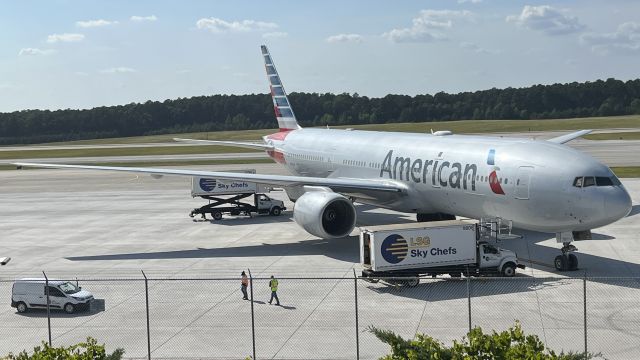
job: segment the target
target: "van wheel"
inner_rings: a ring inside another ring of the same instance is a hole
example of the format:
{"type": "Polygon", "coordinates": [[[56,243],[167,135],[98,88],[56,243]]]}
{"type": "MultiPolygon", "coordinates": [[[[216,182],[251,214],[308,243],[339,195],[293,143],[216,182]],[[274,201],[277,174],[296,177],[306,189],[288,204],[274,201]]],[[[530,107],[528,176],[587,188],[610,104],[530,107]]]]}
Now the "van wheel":
{"type": "Polygon", "coordinates": [[[26,304],[23,302],[19,302],[17,305],[17,309],[18,313],[23,313],[27,312],[28,308],[26,304]]]}
{"type": "Polygon", "coordinates": [[[273,216],[279,216],[281,214],[281,210],[280,208],[276,206],[271,209],[270,214],[273,216]]]}
{"type": "Polygon", "coordinates": [[[75,306],[73,304],[67,303],[64,307],[64,311],[69,314],[71,314],[75,312],[75,306]]]}
{"type": "Polygon", "coordinates": [[[213,215],[213,219],[216,220],[221,220],[222,218],[222,212],[218,211],[217,211],[212,214],[213,215]]]}
{"type": "Polygon", "coordinates": [[[510,262],[503,266],[502,273],[503,276],[506,277],[511,277],[515,276],[516,270],[516,265],[510,262]]]}

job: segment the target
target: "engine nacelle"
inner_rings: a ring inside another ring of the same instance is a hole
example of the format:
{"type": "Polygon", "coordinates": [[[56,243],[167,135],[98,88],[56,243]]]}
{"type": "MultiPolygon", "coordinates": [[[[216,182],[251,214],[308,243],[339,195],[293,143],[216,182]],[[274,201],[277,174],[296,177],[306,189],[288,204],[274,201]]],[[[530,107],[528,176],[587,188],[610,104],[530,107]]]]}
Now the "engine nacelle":
{"type": "Polygon", "coordinates": [[[347,198],[337,193],[321,191],[313,191],[305,193],[296,200],[293,213],[295,222],[311,234],[324,239],[343,237],[349,235],[355,226],[356,218],[356,211],[351,201],[347,198]]]}

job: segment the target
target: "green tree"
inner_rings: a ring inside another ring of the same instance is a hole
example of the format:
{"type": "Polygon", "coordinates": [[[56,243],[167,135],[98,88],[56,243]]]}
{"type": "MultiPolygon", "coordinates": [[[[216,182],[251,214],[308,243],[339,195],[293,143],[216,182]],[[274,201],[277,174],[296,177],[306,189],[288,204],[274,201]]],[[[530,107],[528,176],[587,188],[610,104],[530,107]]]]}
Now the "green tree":
{"type": "Polygon", "coordinates": [[[485,334],[480,327],[473,328],[461,341],[454,341],[453,346],[449,347],[427,335],[419,334],[412,340],[406,340],[390,331],[377,329],[373,327],[368,328],[377,338],[391,347],[391,354],[384,356],[380,360],[421,360],[425,359],[454,360],[479,360],[492,359],[515,360],[571,360],[590,359],[601,355],[588,353],[563,353],[557,354],[545,346],[536,335],[526,335],[522,330],[520,325],[518,321],[514,326],[505,331],[498,333],[494,331],[490,334],[485,334]]]}

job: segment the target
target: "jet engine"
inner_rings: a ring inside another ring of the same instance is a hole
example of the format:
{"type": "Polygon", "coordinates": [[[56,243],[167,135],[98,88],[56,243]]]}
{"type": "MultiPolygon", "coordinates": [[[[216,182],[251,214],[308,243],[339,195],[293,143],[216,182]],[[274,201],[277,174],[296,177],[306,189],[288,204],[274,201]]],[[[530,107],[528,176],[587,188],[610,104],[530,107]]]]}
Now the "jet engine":
{"type": "Polygon", "coordinates": [[[356,216],[355,208],[349,199],[339,194],[327,191],[313,191],[304,193],[295,203],[293,214],[295,222],[311,234],[324,239],[348,236],[355,226],[356,216]]]}

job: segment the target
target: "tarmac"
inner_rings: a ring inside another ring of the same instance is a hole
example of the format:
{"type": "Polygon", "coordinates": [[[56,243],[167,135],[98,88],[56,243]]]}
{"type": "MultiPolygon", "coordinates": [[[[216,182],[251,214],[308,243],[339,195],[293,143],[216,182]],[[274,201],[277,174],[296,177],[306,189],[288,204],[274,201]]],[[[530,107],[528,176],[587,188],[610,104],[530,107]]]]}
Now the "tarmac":
{"type": "MultiPolygon", "coordinates": [[[[189,211],[207,202],[190,196],[189,178],[165,177],[159,179],[131,174],[62,170],[0,171],[0,256],[11,256],[11,263],[0,268],[0,297],[6,300],[0,310],[0,354],[21,351],[47,339],[46,315],[41,311],[18,315],[9,305],[11,282],[15,278],[42,276],[43,271],[51,278],[79,279],[79,283],[104,303],[104,308],[72,316],[55,312],[52,319],[53,344],[70,344],[92,335],[112,349],[123,346],[129,358],[146,358],[147,342],[143,270],[149,279],[152,358],[187,358],[236,359],[251,355],[250,302],[240,300],[239,273],[249,268],[254,278],[254,301],[257,358],[290,359],[355,359],[357,335],[360,341],[360,359],[375,359],[390,351],[367,330],[368,325],[395,331],[408,338],[421,331],[445,342],[462,338],[468,329],[469,318],[467,291],[471,292],[471,322],[486,329],[504,330],[518,320],[526,331],[536,333],[552,349],[581,351],[584,347],[583,315],[587,313],[590,351],[601,352],[609,359],[639,358],[637,345],[640,336],[640,179],[622,179],[635,204],[629,217],[594,231],[594,239],[574,243],[579,249],[580,272],[558,273],[550,266],[560,247],[551,234],[520,232],[524,239],[502,241],[498,246],[515,250],[527,267],[514,279],[489,278],[470,282],[460,281],[426,280],[414,289],[357,281],[359,328],[355,329],[354,272],[360,270],[357,230],[344,239],[322,240],[308,234],[292,221],[292,206],[283,192],[271,192],[271,196],[285,201],[288,208],[282,216],[226,217],[219,221],[188,218],[189,211]],[[283,306],[268,305],[268,276],[280,277],[279,295],[283,306]],[[587,307],[583,304],[584,275],[587,279],[587,307]]],[[[358,205],[358,226],[414,221],[414,215],[358,205]]],[[[217,171],[254,168],[260,173],[282,174],[282,168],[275,164],[198,167],[217,171]]]]}

